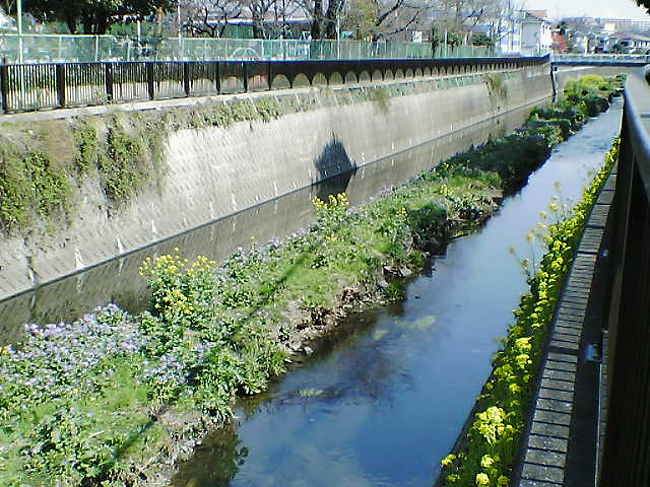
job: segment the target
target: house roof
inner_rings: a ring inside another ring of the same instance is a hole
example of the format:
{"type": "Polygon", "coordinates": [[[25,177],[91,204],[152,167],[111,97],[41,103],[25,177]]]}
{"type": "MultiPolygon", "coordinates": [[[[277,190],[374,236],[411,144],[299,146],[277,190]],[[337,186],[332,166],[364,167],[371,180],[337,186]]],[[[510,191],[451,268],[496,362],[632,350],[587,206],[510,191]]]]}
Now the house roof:
{"type": "Polygon", "coordinates": [[[547,14],[547,10],[526,10],[525,12],[528,14],[541,19],[546,19],[548,15],[547,14]]]}
{"type": "Polygon", "coordinates": [[[650,42],[650,37],[628,32],[618,32],[608,36],[611,38],[615,38],[621,40],[632,40],[637,41],[650,42]]]}
{"type": "Polygon", "coordinates": [[[525,17],[524,21],[532,21],[545,23],[552,24],[552,23],[547,17],[547,10],[525,10],[525,17]]]}

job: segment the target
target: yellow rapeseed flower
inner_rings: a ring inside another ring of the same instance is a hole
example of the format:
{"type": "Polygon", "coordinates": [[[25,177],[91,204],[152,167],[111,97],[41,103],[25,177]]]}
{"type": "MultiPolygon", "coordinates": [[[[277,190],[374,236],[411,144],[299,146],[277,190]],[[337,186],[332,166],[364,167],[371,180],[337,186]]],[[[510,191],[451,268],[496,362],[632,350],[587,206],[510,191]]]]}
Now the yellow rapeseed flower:
{"type": "Polygon", "coordinates": [[[482,472],[477,474],[475,479],[476,485],[480,487],[484,486],[488,486],[490,482],[489,477],[488,475],[482,472]]]}

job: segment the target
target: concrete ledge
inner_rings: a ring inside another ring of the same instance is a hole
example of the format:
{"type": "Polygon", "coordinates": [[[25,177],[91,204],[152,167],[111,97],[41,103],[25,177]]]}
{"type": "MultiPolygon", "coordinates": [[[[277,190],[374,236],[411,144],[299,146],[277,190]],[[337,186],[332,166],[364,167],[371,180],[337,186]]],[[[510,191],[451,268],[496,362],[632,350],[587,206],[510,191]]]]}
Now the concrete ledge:
{"type": "Polygon", "coordinates": [[[612,199],[611,182],[617,175],[611,174],[592,211],[570,270],[563,293],[559,301],[555,319],[551,326],[546,356],[543,360],[537,396],[534,400],[522,446],[520,464],[515,476],[515,487],[583,487],[573,481],[580,476],[574,472],[566,473],[571,469],[572,453],[578,444],[590,440],[577,436],[578,422],[585,418],[576,418],[576,406],[585,380],[583,376],[589,375],[593,359],[589,357],[587,348],[593,346],[587,335],[588,322],[591,318],[591,290],[612,199]]]}

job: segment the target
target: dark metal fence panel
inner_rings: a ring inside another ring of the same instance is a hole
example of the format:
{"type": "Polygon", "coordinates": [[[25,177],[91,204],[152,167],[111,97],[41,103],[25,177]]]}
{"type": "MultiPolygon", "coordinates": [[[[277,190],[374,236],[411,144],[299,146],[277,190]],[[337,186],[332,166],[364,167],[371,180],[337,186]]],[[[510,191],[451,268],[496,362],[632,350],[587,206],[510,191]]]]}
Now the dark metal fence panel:
{"type": "Polygon", "coordinates": [[[112,100],[117,102],[122,101],[128,101],[141,100],[150,98],[151,81],[151,75],[150,70],[153,63],[145,62],[121,62],[117,63],[110,63],[112,67],[112,100]]]}
{"type": "Polygon", "coordinates": [[[606,487],[650,486],[650,228],[650,136],[647,121],[650,117],[650,87],[640,72],[629,76],[627,84],[615,206],[617,238],[612,254],[615,271],[609,327],[609,399],[604,450],[602,458],[600,486],[606,487]]]}
{"type": "Polygon", "coordinates": [[[54,108],[58,106],[58,102],[55,64],[46,64],[30,65],[25,64],[21,65],[7,65],[6,83],[2,83],[6,94],[6,111],[23,111],[44,108],[54,108]]]}
{"type": "Polygon", "coordinates": [[[248,78],[248,91],[263,91],[271,89],[270,71],[269,68],[271,62],[252,62],[247,64],[248,69],[246,74],[248,78]]]}
{"type": "Polygon", "coordinates": [[[327,83],[334,84],[376,80],[408,79],[417,76],[464,74],[484,70],[519,68],[549,63],[549,57],[521,58],[506,61],[495,58],[451,59],[396,59],[265,61],[150,61],[0,65],[0,102],[5,113],[52,108],[102,104],[108,102],[125,102],[139,100],[172,98],[223,93],[235,93],[327,83]]]}
{"type": "Polygon", "coordinates": [[[189,83],[189,91],[192,96],[205,95],[214,94],[218,92],[218,62],[188,62],[187,64],[189,83]]]}
{"type": "Polygon", "coordinates": [[[218,63],[219,67],[220,93],[238,93],[246,91],[245,68],[247,62],[235,61],[223,61],[218,63]]]}
{"type": "Polygon", "coordinates": [[[65,83],[65,106],[72,106],[95,105],[101,104],[107,102],[106,85],[106,71],[103,65],[98,63],[72,63],[61,65],[64,67],[65,83]]]}
{"type": "Polygon", "coordinates": [[[155,62],[151,64],[153,69],[154,83],[153,98],[161,99],[168,98],[177,98],[186,96],[185,85],[185,69],[186,63],[182,62],[162,61],[164,62],[155,62]]]}

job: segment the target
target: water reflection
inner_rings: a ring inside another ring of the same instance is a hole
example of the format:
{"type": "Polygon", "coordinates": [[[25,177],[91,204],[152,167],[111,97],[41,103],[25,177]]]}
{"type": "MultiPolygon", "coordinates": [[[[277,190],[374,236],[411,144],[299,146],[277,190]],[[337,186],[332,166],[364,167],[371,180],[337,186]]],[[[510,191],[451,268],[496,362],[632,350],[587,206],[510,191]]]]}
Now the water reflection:
{"type": "MultiPolygon", "coordinates": [[[[242,442],[225,441],[215,459],[199,450],[191,463],[183,464],[173,483],[177,486],[282,487],[382,486],[411,487],[431,485],[439,470],[438,462],[453,444],[490,369],[490,359],[498,345],[495,338],[504,334],[521,292],[525,290],[525,278],[507,248],[514,246],[524,254],[529,247],[525,237],[555,193],[554,183],[561,180],[564,199],[577,197],[588,175],[599,163],[620,123],[620,106],[615,106],[554,152],[550,161],[532,176],[529,184],[521,193],[507,199],[500,211],[479,233],[452,241],[443,255],[434,258],[428,271],[413,279],[407,287],[407,298],[399,304],[346,319],[340,338],[322,342],[316,355],[286,375],[264,395],[243,402],[237,410],[237,436],[242,442]],[[204,471],[221,469],[221,458],[238,458],[238,469],[211,480],[204,471]],[[246,456],[236,455],[245,446],[246,456]]],[[[210,437],[210,444],[217,448],[221,431],[210,437]]]]}
{"type": "Polygon", "coordinates": [[[194,472],[193,478],[185,486],[228,486],[229,482],[237,473],[245,461],[248,454],[248,449],[241,445],[241,441],[237,435],[236,427],[232,424],[227,424],[209,437],[200,445],[195,450],[201,453],[187,462],[188,467],[194,472]],[[201,460],[206,456],[211,457],[211,462],[207,464],[201,460]]]}
{"type": "Polygon", "coordinates": [[[346,190],[352,205],[367,201],[383,189],[401,184],[440,161],[462,150],[496,136],[519,125],[528,113],[529,109],[521,109],[496,119],[476,125],[357,169],[338,142],[334,138],[316,163],[316,168],[325,174],[336,169],[349,171],[312,187],[303,189],[272,201],[203,226],[160,243],[82,272],[42,286],[34,290],[0,302],[0,343],[13,342],[19,338],[23,324],[29,322],[42,323],[73,319],[103,304],[114,302],[133,312],[141,311],[146,305],[148,295],[143,281],[137,273],[143,258],[171,252],[178,246],[186,256],[204,255],[218,261],[231,254],[239,247],[246,247],[254,243],[263,244],[277,237],[282,238],[308,225],[312,216],[311,199],[315,196],[322,198],[346,190]]]}

